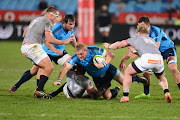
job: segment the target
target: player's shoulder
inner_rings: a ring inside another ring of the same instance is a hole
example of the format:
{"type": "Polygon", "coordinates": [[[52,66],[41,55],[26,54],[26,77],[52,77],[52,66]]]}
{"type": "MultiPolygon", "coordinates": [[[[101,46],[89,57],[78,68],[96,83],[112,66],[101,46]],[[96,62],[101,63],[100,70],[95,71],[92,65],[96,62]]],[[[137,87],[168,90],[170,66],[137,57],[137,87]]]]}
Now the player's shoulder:
{"type": "Polygon", "coordinates": [[[55,24],[53,28],[54,29],[62,29],[63,25],[61,22],[56,24],[55,24]]]}
{"type": "Polygon", "coordinates": [[[79,60],[78,56],[76,55],[78,54],[74,54],[71,58],[71,60],[79,60]]]}
{"type": "Polygon", "coordinates": [[[52,23],[48,18],[44,16],[41,16],[37,18],[39,22],[43,22],[42,21],[46,24],[47,23],[52,24],[52,23]]]}
{"type": "Polygon", "coordinates": [[[156,27],[158,26],[151,25],[151,30],[160,30],[162,28],[156,27]]]}
{"type": "Polygon", "coordinates": [[[91,50],[96,49],[100,49],[102,47],[96,46],[88,46],[87,48],[91,50]]]}

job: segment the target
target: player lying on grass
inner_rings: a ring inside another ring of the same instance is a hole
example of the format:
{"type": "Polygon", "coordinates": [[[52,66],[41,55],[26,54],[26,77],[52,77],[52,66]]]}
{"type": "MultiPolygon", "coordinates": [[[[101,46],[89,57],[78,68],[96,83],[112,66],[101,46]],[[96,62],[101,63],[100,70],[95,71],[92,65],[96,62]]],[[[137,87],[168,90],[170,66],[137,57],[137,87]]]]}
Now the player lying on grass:
{"type": "Polygon", "coordinates": [[[132,76],[135,74],[140,73],[144,71],[149,69],[153,69],[155,75],[159,81],[159,85],[161,86],[164,91],[166,101],[171,104],[172,100],[169,92],[168,85],[167,81],[164,75],[164,64],[163,59],[155,41],[151,38],[147,36],[149,35],[148,27],[144,25],[140,25],[142,26],[138,26],[136,30],[138,35],[137,37],[127,39],[120,42],[119,41],[114,43],[111,45],[108,43],[104,43],[104,46],[109,49],[117,49],[129,46],[131,45],[137,52],[140,57],[129,65],[125,70],[124,80],[123,85],[123,96],[120,101],[121,102],[129,102],[129,96],[128,98],[129,92],[129,91],[132,81],[132,76]]]}
{"type": "MultiPolygon", "coordinates": [[[[66,81],[59,89],[54,92],[52,92],[51,91],[50,96],[54,97],[58,95],[59,93],[63,91],[67,98],[91,98],[96,99],[100,97],[106,90],[107,89],[105,85],[104,88],[97,90],[94,88],[93,84],[90,79],[86,76],[84,76],[86,71],[82,66],[77,64],[71,69],[67,72],[66,77],[66,81]]],[[[120,89],[118,86],[113,89],[110,90],[112,94],[112,97],[110,98],[115,98],[117,95],[120,89]]]]}
{"type": "MultiPolygon", "coordinates": [[[[103,96],[105,99],[109,99],[113,97],[113,91],[110,91],[109,87],[111,86],[111,80],[113,79],[117,81],[118,83],[122,85],[123,84],[124,76],[117,68],[110,64],[110,63],[114,57],[114,55],[111,51],[107,50],[104,50],[103,48],[95,46],[85,47],[87,46],[81,43],[76,45],[75,50],[76,54],[72,56],[70,60],[68,60],[63,67],[61,72],[59,76],[59,80],[55,82],[54,81],[54,85],[60,85],[62,80],[66,74],[75,64],[79,64],[84,67],[84,68],[90,76],[92,76],[94,82],[97,89],[100,90],[104,88],[106,88],[106,90],[103,94],[103,96]],[[105,57],[106,58],[105,63],[106,64],[102,64],[100,61],[99,64],[95,64],[93,61],[93,57],[96,55],[101,55],[105,57]]],[[[132,78],[134,79],[139,78],[136,76],[132,78]]]]}

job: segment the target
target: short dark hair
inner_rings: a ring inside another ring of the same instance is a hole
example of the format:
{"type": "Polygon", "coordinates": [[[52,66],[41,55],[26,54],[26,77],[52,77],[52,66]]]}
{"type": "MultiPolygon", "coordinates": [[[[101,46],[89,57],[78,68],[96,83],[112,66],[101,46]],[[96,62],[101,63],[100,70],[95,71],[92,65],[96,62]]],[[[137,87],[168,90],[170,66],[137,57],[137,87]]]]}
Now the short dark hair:
{"type": "Polygon", "coordinates": [[[47,8],[46,12],[55,12],[59,10],[53,6],[51,6],[47,8]]]}
{"type": "Polygon", "coordinates": [[[143,16],[139,18],[138,23],[144,22],[146,24],[150,24],[150,21],[148,17],[147,16],[143,16]]]}
{"type": "Polygon", "coordinates": [[[69,14],[67,15],[65,15],[63,21],[63,22],[67,23],[69,21],[75,22],[75,17],[73,15],[69,14]]]}

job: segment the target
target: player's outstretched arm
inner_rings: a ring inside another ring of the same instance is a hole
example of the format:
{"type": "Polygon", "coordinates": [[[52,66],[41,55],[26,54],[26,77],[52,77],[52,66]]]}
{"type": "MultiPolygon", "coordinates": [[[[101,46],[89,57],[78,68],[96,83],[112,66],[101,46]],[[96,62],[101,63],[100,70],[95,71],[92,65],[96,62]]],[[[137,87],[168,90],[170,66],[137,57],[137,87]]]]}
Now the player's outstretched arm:
{"type": "Polygon", "coordinates": [[[57,81],[52,84],[54,85],[60,85],[62,80],[66,74],[73,66],[67,62],[66,62],[63,67],[60,73],[57,81]]]}
{"type": "Polygon", "coordinates": [[[105,58],[106,56],[106,61],[104,61],[108,64],[110,64],[112,60],[113,60],[115,56],[114,53],[108,50],[104,50],[103,55],[105,58]]]}
{"type": "Polygon", "coordinates": [[[71,38],[69,38],[63,41],[57,39],[53,37],[52,32],[48,31],[45,31],[45,38],[46,42],[53,44],[60,45],[67,44],[71,42],[72,41],[74,40],[71,38]]]}
{"type": "Polygon", "coordinates": [[[74,34],[70,37],[74,40],[70,42],[73,47],[75,47],[77,44],[76,38],[75,38],[74,34]]]}
{"type": "Polygon", "coordinates": [[[59,56],[63,55],[63,51],[59,50],[61,49],[56,49],[52,44],[45,42],[44,43],[48,49],[49,49],[55,53],[61,55],[59,56]]]}
{"type": "Polygon", "coordinates": [[[110,45],[109,43],[103,43],[104,46],[108,49],[117,49],[125,47],[129,46],[128,45],[127,40],[122,40],[124,41],[119,41],[114,43],[110,45]]]}
{"type": "Polygon", "coordinates": [[[125,62],[131,57],[129,55],[131,51],[128,49],[128,50],[123,57],[123,59],[122,59],[120,64],[119,67],[120,71],[124,71],[126,68],[125,62]]]}

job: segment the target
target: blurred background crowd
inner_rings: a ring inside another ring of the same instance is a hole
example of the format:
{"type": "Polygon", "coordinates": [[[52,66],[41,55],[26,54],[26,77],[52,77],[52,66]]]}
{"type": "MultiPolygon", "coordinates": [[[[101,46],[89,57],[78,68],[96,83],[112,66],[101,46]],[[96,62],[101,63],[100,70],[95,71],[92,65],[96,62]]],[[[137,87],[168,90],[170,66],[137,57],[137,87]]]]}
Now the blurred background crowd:
{"type": "MultiPolygon", "coordinates": [[[[133,34],[132,30],[137,22],[138,17],[145,15],[150,18],[152,24],[159,26],[165,30],[168,29],[168,34],[177,44],[180,39],[180,36],[178,30],[180,31],[176,26],[180,26],[180,0],[94,0],[94,20],[95,18],[94,27],[95,34],[94,37],[96,42],[101,42],[108,41],[113,42],[121,39],[125,39],[133,34]],[[102,26],[108,26],[109,31],[108,29],[105,34],[100,28],[102,26]]],[[[4,40],[7,37],[2,37],[1,33],[4,33],[2,30],[4,30],[7,23],[5,22],[30,22],[34,18],[38,16],[37,13],[40,14],[36,11],[41,11],[50,6],[54,6],[61,11],[61,15],[69,14],[73,14],[76,18],[78,18],[78,10],[79,0],[0,0],[0,20],[1,22],[0,27],[1,34],[0,32],[0,39],[4,40]],[[21,13],[14,13],[17,14],[22,14],[24,10],[26,13],[30,12],[35,13],[28,16],[21,16],[15,17],[12,21],[13,15],[10,14],[6,15],[5,13],[12,11],[21,11],[21,13]]],[[[77,19],[76,22],[76,26],[75,31],[78,31],[78,23],[77,19]]],[[[15,37],[11,37],[7,39],[18,39],[15,37]]],[[[76,35],[78,38],[78,33],[76,35]]]]}

